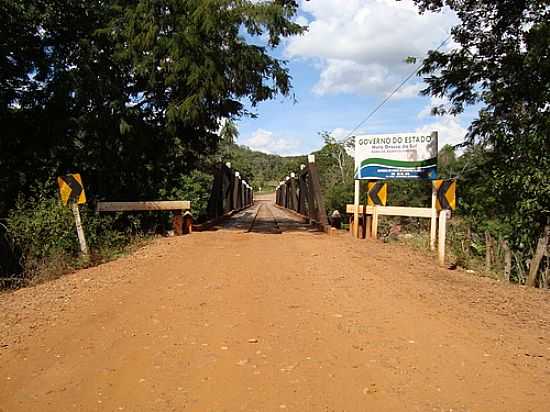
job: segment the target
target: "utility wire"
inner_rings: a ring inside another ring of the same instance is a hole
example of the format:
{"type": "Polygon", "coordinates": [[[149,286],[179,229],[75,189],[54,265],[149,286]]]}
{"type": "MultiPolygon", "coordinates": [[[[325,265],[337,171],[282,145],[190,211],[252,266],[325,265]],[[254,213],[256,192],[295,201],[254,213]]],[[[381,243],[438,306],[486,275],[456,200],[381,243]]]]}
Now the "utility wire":
{"type": "MultiPolygon", "coordinates": [[[[356,131],[362,126],[388,101],[414,76],[418,74],[423,66],[423,62],[416,66],[414,70],[400,82],[394,90],[387,96],[354,128],[342,141],[344,143],[348,140],[353,137],[353,133],[356,131]]],[[[440,45],[434,51],[439,51],[448,41],[451,38],[452,34],[449,34],[446,39],[442,41],[440,45]]]]}

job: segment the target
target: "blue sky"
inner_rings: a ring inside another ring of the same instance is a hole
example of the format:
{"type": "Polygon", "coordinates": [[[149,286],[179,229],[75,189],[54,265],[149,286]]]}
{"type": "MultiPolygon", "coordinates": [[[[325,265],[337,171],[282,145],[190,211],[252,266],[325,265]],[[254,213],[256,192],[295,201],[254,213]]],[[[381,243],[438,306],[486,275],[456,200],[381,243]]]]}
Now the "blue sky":
{"type": "MultiPolygon", "coordinates": [[[[415,68],[403,61],[408,56],[423,57],[428,50],[437,48],[448,36],[450,28],[457,20],[450,12],[420,15],[410,0],[312,0],[308,2],[302,0],[297,22],[310,27],[305,34],[287,40],[273,53],[289,61],[288,65],[293,81],[296,103],[290,98],[279,97],[272,101],[261,103],[256,109],[258,117],[254,119],[245,118],[238,122],[240,136],[237,142],[261,151],[285,155],[309,153],[322,147],[319,131],[330,131],[337,137],[344,137],[352,129],[415,68]]],[[[431,107],[445,101],[417,95],[423,85],[421,79],[414,77],[356,133],[370,134],[437,130],[440,134],[440,145],[447,143],[455,144],[462,141],[467,127],[475,115],[474,109],[458,117],[434,117],[428,114],[431,107]]],[[[443,47],[452,48],[453,44],[449,42],[443,47]]]]}

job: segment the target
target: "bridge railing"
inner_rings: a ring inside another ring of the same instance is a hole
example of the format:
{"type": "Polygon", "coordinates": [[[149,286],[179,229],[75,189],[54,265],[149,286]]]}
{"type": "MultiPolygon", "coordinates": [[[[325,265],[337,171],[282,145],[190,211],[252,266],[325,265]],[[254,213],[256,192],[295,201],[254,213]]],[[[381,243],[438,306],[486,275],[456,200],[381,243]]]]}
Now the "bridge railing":
{"type": "Polygon", "coordinates": [[[208,219],[211,220],[223,217],[233,212],[241,210],[252,205],[254,201],[252,186],[241,177],[239,172],[231,168],[231,163],[218,165],[214,173],[214,179],[211,194],[208,202],[207,211],[208,219]]]}
{"type": "Polygon", "coordinates": [[[324,230],[328,230],[329,224],[321,189],[318,169],[316,164],[314,155],[308,155],[308,165],[301,165],[301,170],[296,173],[292,173],[279,183],[276,190],[276,204],[281,207],[291,210],[299,214],[308,219],[309,223],[317,224],[324,230]]]}

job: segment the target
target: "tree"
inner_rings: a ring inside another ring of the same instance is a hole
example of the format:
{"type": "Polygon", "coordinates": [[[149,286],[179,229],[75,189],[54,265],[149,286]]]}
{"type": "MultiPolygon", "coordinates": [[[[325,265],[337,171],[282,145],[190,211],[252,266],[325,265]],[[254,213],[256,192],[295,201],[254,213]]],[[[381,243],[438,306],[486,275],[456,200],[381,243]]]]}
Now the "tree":
{"type": "Polygon", "coordinates": [[[285,37],[301,33],[303,28],[292,21],[298,5],[293,1],[256,2],[241,0],[164,0],[152,1],[2,0],[0,4],[2,18],[0,48],[0,123],[4,132],[0,141],[0,216],[12,206],[16,198],[38,182],[50,181],[52,189],[55,176],[73,171],[82,172],[89,197],[134,200],[155,197],[176,188],[193,169],[207,168],[219,143],[220,118],[234,120],[249,114],[241,101],[248,100],[254,106],[279,94],[288,95],[291,88],[290,77],[284,61],[273,56],[270,51],[285,37]]]}
{"type": "Polygon", "coordinates": [[[223,125],[220,131],[220,137],[226,144],[230,145],[235,143],[239,135],[239,130],[234,122],[230,120],[226,120],[223,125]]]}
{"type": "Polygon", "coordinates": [[[435,108],[434,113],[461,113],[467,105],[477,104],[482,106],[478,117],[470,127],[466,144],[481,146],[486,154],[484,167],[492,179],[477,184],[489,185],[498,209],[487,213],[495,214],[509,231],[505,234],[516,248],[526,253],[533,249],[549,223],[550,203],[550,124],[550,9],[546,0],[517,1],[513,0],[491,1],[463,0],[414,0],[422,12],[427,10],[438,11],[445,7],[451,8],[461,21],[452,30],[452,36],[458,47],[448,51],[442,50],[430,52],[420,71],[428,85],[423,93],[450,99],[446,107],[435,108]]]}
{"type": "Polygon", "coordinates": [[[322,150],[322,155],[327,155],[335,160],[336,160],[340,174],[341,183],[344,184],[350,177],[346,175],[352,167],[353,169],[353,160],[347,151],[353,150],[353,146],[354,142],[347,140],[340,142],[327,131],[324,131],[319,133],[324,142],[324,146],[322,150]]]}

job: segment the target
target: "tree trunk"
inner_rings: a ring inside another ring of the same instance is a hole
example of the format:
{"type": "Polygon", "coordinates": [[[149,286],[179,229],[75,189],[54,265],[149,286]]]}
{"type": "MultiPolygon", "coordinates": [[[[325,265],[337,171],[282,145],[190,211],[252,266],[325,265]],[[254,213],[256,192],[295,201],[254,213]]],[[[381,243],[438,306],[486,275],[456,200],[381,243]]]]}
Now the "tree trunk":
{"type": "Polygon", "coordinates": [[[507,240],[503,240],[501,244],[502,248],[504,252],[504,280],[508,281],[509,283],[510,279],[512,264],[512,253],[507,240]]]}
{"type": "Polygon", "coordinates": [[[527,282],[527,286],[534,287],[536,286],[537,276],[539,269],[540,264],[544,255],[549,241],[550,233],[550,224],[545,225],[545,226],[542,234],[538,241],[537,247],[534,255],[531,261],[527,282]]]}

